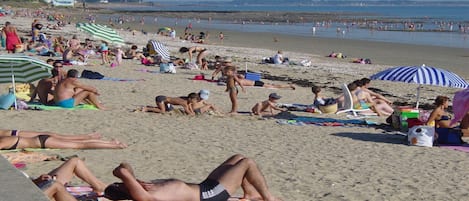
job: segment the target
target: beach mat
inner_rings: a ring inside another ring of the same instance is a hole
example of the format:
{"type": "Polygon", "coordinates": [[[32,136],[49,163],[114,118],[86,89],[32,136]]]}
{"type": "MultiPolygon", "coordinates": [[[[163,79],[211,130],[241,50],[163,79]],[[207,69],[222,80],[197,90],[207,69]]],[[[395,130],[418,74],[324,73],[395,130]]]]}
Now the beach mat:
{"type": "Polygon", "coordinates": [[[35,103],[28,103],[28,108],[35,110],[58,110],[62,109],[69,110],[99,110],[93,105],[85,104],[81,104],[76,106],[72,108],[67,108],[56,106],[51,106],[35,103]]]}
{"type": "Polygon", "coordinates": [[[441,145],[438,147],[442,148],[454,150],[461,151],[469,153],[469,144],[464,144],[464,145],[448,146],[441,146],[441,145]]]}
{"type": "Polygon", "coordinates": [[[298,125],[302,126],[306,125],[327,126],[361,126],[376,125],[376,122],[368,121],[369,120],[355,119],[346,119],[348,120],[340,119],[330,118],[308,117],[298,117],[288,120],[278,120],[277,123],[285,125],[298,125]]]}
{"type": "Polygon", "coordinates": [[[100,200],[97,198],[101,196],[94,192],[93,193],[93,189],[89,186],[66,186],[66,190],[72,195],[79,201],[96,201],[100,200]]]}

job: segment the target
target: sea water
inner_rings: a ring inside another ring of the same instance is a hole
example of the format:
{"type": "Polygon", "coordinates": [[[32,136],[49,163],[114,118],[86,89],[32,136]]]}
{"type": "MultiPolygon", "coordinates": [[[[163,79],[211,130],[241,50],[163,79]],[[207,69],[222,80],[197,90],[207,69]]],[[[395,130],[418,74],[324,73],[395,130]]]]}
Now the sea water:
{"type": "Polygon", "coordinates": [[[275,33],[299,36],[337,38],[401,43],[450,47],[469,48],[469,6],[354,6],[280,6],[258,5],[230,5],[215,3],[207,5],[199,5],[195,4],[189,5],[145,6],[138,6],[123,8],[127,11],[150,11],[144,18],[146,22],[152,22],[156,13],[152,15],[151,11],[249,11],[270,12],[274,11],[293,12],[356,13],[356,18],[364,19],[368,17],[377,20],[361,24],[352,21],[344,22],[327,22],[319,21],[299,23],[290,23],[286,22],[268,23],[233,20],[234,21],[223,21],[215,19],[184,19],[158,18],[157,23],[162,26],[182,26],[191,23],[195,29],[214,29],[247,32],[262,32],[275,33]],[[381,23],[378,19],[398,19],[402,21],[392,24],[381,23]],[[409,32],[409,26],[414,26],[414,30],[409,32]]]}

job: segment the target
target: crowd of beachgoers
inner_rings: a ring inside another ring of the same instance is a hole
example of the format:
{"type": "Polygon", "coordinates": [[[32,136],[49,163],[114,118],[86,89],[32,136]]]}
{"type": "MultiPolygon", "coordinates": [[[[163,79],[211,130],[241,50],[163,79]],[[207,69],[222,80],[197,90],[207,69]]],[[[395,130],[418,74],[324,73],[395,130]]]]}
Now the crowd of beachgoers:
{"type": "MultiPolygon", "coordinates": [[[[286,118],[296,111],[314,117],[321,115],[329,117],[339,110],[343,107],[352,104],[354,110],[376,115],[376,121],[383,122],[394,113],[399,95],[391,96],[373,91],[367,74],[353,71],[344,72],[345,68],[373,71],[388,67],[375,64],[368,58],[353,58],[348,62],[340,61],[348,58],[343,53],[333,52],[319,59],[299,53],[284,51],[280,48],[273,50],[247,49],[223,46],[225,40],[231,39],[219,30],[215,36],[203,31],[198,31],[191,22],[177,35],[176,28],[168,26],[153,33],[127,28],[117,29],[127,43],[118,44],[102,39],[93,38],[90,34],[75,30],[76,22],[93,23],[97,18],[93,15],[71,15],[53,10],[13,9],[8,11],[2,26],[2,44],[1,53],[5,55],[25,55],[38,58],[50,66],[51,76],[30,84],[31,92],[28,99],[17,100],[26,104],[40,105],[57,109],[74,109],[81,105],[92,105],[93,114],[77,110],[71,110],[61,114],[53,110],[42,111],[52,120],[73,121],[70,130],[66,124],[48,128],[51,124],[36,126],[6,122],[0,132],[0,150],[14,150],[30,148],[47,149],[119,149],[124,152],[108,152],[96,155],[104,156],[117,154],[116,160],[138,157],[141,152],[144,156],[153,148],[166,155],[167,159],[186,161],[181,164],[162,167],[166,173],[181,166],[197,166],[196,162],[187,162],[191,157],[210,157],[210,165],[226,157],[227,153],[246,151],[246,155],[257,153],[256,159],[280,152],[283,162],[260,160],[259,165],[252,159],[240,154],[233,154],[210,173],[198,184],[192,184],[189,176],[183,177],[185,181],[173,179],[146,182],[136,178],[150,174],[145,171],[144,175],[134,172],[129,163],[123,162],[110,171],[121,183],[111,183],[107,177],[104,182],[100,177],[110,167],[99,167],[99,174],[92,173],[99,162],[93,161],[93,151],[80,153],[89,156],[86,162],[79,157],[72,157],[49,172],[32,180],[51,200],[76,200],[66,187],[74,175],[90,186],[93,199],[123,200],[127,199],[138,200],[155,199],[178,200],[279,200],[272,194],[278,194],[286,200],[298,200],[311,197],[324,198],[328,196],[303,192],[309,185],[300,185],[296,180],[286,185],[284,178],[273,181],[274,185],[267,185],[276,174],[301,180],[297,175],[314,175],[307,172],[309,162],[299,162],[292,156],[296,152],[301,161],[312,161],[301,152],[300,147],[283,146],[290,141],[279,135],[286,132],[305,133],[298,136],[305,144],[315,131],[274,127],[270,125],[274,120],[286,118]],[[293,80],[265,80],[260,74],[268,74],[267,69],[279,75],[294,70],[287,75],[305,74],[307,68],[313,69],[318,82],[302,84],[293,80]],[[72,133],[99,129],[101,120],[109,127],[107,133],[129,132],[136,135],[111,134],[109,140],[96,131],[77,135],[72,133]],[[203,151],[211,152],[204,139],[217,138],[210,142],[220,147],[237,147],[231,150],[214,148],[224,153],[202,156],[203,151]],[[194,134],[191,142],[171,143],[183,139],[168,137],[173,132],[194,134]],[[95,81],[104,78],[104,73],[116,77],[137,75],[137,79],[108,79],[107,83],[95,81]],[[257,72],[247,68],[249,58],[243,57],[254,53],[257,72]],[[273,168],[278,164],[284,168],[286,164],[296,166],[292,163],[298,163],[297,170],[282,170],[273,168]],[[152,134],[161,135],[164,143],[154,143],[152,134]],[[332,92],[334,83],[336,87],[347,82],[345,89],[332,92]],[[70,131],[61,133],[39,131],[44,129],[70,131]],[[120,115],[126,120],[120,123],[112,122],[120,115]],[[250,122],[257,125],[246,125],[251,131],[238,130],[250,122]],[[322,110],[331,105],[336,106],[333,112],[322,110]],[[239,198],[234,198],[239,189],[244,190],[239,198]],[[175,121],[183,130],[175,131],[175,121]],[[223,137],[222,133],[230,133],[230,138],[223,137]],[[288,103],[305,103],[301,104],[282,104],[283,99],[288,103]],[[258,153],[260,149],[269,149],[265,153],[258,153]],[[167,48],[158,48],[152,42],[167,48]],[[145,131],[150,134],[136,136],[145,131]],[[167,123],[155,124],[156,120],[167,123]],[[259,168],[265,163],[268,168],[259,168]],[[173,148],[182,150],[171,152],[173,148]],[[185,145],[191,149],[184,150],[185,145]],[[269,132],[276,134],[270,137],[269,132]]],[[[453,90],[436,93],[427,99],[434,100],[434,108],[423,124],[443,128],[454,128],[447,111],[453,90]]],[[[108,27],[125,27],[129,24],[145,24],[144,20],[124,16],[109,19],[108,27]]],[[[326,188],[318,187],[318,192],[328,192],[327,188],[334,185],[341,173],[334,174],[325,179],[331,184],[326,188]]],[[[463,115],[462,121],[458,124],[465,135],[469,126],[469,115],[463,115]]],[[[25,110],[34,123],[43,118],[38,112],[25,110]]],[[[137,160],[137,166],[144,165],[147,159],[137,160]]],[[[107,165],[118,162],[113,159],[105,159],[107,165]]],[[[27,171],[38,173],[47,167],[27,171]]],[[[372,132],[367,128],[359,128],[363,133],[372,132]]],[[[350,128],[342,127],[339,132],[348,132],[350,128]]],[[[328,134],[336,131],[321,127],[328,134]]],[[[350,192],[350,199],[361,197],[350,192]]],[[[12,122],[17,118],[13,113],[9,114],[12,122]]],[[[321,138],[322,144],[331,139],[321,138]]],[[[396,88],[394,95],[403,88],[396,88]]],[[[275,37],[273,43],[279,43],[275,37]]]]}

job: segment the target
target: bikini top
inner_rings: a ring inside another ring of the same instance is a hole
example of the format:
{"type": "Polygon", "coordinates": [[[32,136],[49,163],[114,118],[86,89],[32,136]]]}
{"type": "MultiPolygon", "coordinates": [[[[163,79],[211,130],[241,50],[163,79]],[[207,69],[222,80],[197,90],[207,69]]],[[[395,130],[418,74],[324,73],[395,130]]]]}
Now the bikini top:
{"type": "Polygon", "coordinates": [[[450,120],[450,117],[446,115],[442,115],[440,119],[438,120],[435,121],[441,121],[450,120]]]}

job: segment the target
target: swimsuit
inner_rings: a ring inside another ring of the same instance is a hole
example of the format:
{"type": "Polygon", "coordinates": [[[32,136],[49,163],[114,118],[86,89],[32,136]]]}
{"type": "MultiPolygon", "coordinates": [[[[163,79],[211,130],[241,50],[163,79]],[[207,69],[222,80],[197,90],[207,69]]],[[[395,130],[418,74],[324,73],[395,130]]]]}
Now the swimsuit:
{"type": "Polygon", "coordinates": [[[201,109],[202,108],[196,108],[198,109],[194,109],[195,114],[200,115],[198,114],[202,114],[201,109]]]}
{"type": "Polygon", "coordinates": [[[18,136],[17,139],[16,143],[9,148],[4,149],[6,148],[3,148],[0,150],[15,150],[17,147],[20,139],[18,136]]]}
{"type": "Polygon", "coordinates": [[[43,149],[47,148],[45,147],[45,143],[50,136],[48,135],[39,135],[38,138],[42,149],[43,149]]]}
{"type": "Polygon", "coordinates": [[[261,87],[265,86],[264,85],[264,82],[260,81],[254,81],[254,86],[261,87]]]}
{"type": "Polygon", "coordinates": [[[199,184],[200,190],[200,201],[225,201],[229,199],[230,197],[229,193],[226,190],[223,185],[218,182],[218,181],[210,179],[206,179],[206,180],[199,184]]]}
{"type": "Polygon", "coordinates": [[[68,98],[70,99],[66,99],[58,102],[57,105],[61,107],[68,108],[73,108],[75,103],[75,102],[74,98],[68,98]]]}
{"type": "Polygon", "coordinates": [[[168,98],[165,96],[157,96],[156,95],[155,100],[157,103],[163,102],[168,98]]]}
{"type": "Polygon", "coordinates": [[[442,115],[440,119],[438,120],[435,121],[441,121],[450,120],[450,117],[446,115],[442,115]]]}

